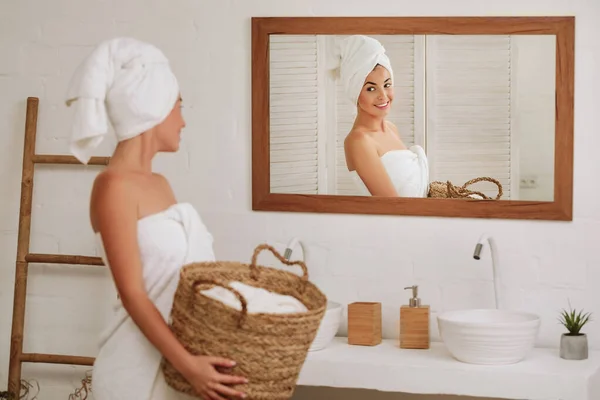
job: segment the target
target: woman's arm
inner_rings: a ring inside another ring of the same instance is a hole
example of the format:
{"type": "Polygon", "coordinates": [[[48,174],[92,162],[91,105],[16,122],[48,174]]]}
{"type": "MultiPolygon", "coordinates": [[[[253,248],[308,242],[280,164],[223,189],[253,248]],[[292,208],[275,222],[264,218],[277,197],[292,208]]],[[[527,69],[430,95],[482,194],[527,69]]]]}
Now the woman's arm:
{"type": "Polygon", "coordinates": [[[364,135],[357,135],[348,139],[345,144],[345,150],[355,169],[372,196],[391,197],[399,197],[378,154],[376,146],[368,136],[364,135]]]}

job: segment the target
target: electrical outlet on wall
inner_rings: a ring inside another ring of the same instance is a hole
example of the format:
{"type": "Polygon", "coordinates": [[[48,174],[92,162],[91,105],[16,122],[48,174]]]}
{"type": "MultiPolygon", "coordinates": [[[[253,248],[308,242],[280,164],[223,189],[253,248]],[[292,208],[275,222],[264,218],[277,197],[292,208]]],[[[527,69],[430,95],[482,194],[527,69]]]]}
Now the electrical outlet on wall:
{"type": "Polygon", "coordinates": [[[533,175],[525,175],[520,178],[520,183],[519,187],[522,189],[533,189],[537,188],[538,184],[537,176],[533,175]]]}

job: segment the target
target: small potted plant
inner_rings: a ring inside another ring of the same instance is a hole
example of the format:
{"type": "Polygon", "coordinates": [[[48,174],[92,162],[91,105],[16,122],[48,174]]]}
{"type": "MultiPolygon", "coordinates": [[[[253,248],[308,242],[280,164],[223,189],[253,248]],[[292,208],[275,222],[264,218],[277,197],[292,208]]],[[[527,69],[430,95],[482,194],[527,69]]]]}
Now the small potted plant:
{"type": "Polygon", "coordinates": [[[569,311],[563,309],[558,320],[568,331],[568,333],[563,333],[561,337],[560,346],[560,358],[568,360],[584,360],[588,358],[588,345],[587,336],[585,333],[581,333],[581,329],[590,321],[591,313],[578,312],[570,307],[569,311]]]}

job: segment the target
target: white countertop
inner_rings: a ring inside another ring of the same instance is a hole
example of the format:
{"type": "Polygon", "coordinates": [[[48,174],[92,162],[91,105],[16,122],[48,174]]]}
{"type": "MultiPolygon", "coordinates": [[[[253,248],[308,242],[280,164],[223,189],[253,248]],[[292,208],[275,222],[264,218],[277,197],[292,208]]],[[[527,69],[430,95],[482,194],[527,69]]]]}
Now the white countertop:
{"type": "Polygon", "coordinates": [[[346,337],[336,337],[324,350],[309,352],[298,381],[298,385],[369,389],[383,391],[422,394],[444,394],[526,400],[600,400],[600,351],[590,351],[588,360],[576,361],[562,360],[557,349],[536,348],[520,363],[504,366],[479,366],[455,361],[442,343],[433,341],[429,350],[412,350],[400,349],[396,340],[384,340],[379,346],[348,346],[346,337]]]}

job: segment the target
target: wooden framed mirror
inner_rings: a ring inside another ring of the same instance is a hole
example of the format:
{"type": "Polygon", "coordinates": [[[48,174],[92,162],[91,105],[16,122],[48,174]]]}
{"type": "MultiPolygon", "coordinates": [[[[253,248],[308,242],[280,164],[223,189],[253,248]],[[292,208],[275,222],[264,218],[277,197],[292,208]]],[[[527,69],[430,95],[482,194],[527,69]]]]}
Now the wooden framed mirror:
{"type": "Polygon", "coordinates": [[[574,17],[269,17],[252,19],[252,208],[257,211],[372,214],[482,218],[572,220],[574,96],[574,17]]]}

